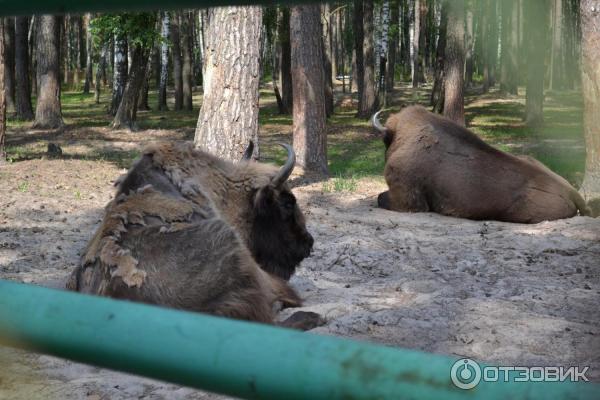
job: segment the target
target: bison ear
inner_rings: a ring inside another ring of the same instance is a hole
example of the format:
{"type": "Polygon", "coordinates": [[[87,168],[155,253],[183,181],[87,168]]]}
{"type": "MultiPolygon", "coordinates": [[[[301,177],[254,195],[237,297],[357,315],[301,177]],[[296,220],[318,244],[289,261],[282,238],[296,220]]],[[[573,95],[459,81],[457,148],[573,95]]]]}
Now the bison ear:
{"type": "Polygon", "coordinates": [[[254,199],[254,209],[258,215],[267,215],[272,210],[275,203],[275,195],[276,197],[275,189],[271,185],[267,185],[258,190],[254,199]]]}

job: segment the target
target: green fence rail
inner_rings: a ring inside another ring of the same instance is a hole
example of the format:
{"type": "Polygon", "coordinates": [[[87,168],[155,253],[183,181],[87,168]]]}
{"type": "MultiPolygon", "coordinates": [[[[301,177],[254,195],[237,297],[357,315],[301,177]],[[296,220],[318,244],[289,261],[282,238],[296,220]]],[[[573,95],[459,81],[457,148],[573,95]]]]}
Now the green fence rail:
{"type": "Polygon", "coordinates": [[[457,389],[451,382],[450,371],[454,360],[447,357],[306,333],[264,325],[221,318],[22,284],[0,280],[0,344],[40,352],[94,365],[141,375],[201,389],[251,399],[308,399],[312,400],[359,399],[564,399],[598,399],[600,386],[589,383],[518,383],[512,382],[482,383],[470,390],[457,389]]]}

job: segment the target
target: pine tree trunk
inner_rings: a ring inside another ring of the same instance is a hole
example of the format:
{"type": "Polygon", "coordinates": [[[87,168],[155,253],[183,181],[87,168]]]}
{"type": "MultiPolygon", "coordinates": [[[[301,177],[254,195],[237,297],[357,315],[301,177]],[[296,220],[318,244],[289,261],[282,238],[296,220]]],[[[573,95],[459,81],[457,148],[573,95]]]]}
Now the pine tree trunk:
{"type": "Polygon", "coordinates": [[[354,42],[353,79],[356,83],[359,101],[363,96],[364,72],[364,53],[363,49],[364,41],[364,7],[363,0],[354,0],[353,29],[354,42]]]}
{"type": "Polygon", "coordinates": [[[179,13],[173,13],[172,15],[170,31],[171,35],[173,75],[175,101],[174,110],[178,111],[183,109],[183,67],[181,51],[181,46],[180,20],[179,13]]]}
{"type": "Polygon", "coordinates": [[[73,73],[73,87],[76,91],[79,89],[80,79],[80,61],[81,55],[80,51],[81,47],[82,25],[81,20],[81,16],[72,16],[71,19],[73,23],[74,27],[74,35],[75,43],[74,47],[75,55],[74,60],[75,58],[73,73]]]}
{"type": "Polygon", "coordinates": [[[69,85],[70,67],[71,54],[70,37],[70,17],[67,13],[61,20],[61,31],[60,35],[62,39],[60,40],[62,48],[61,53],[61,58],[64,64],[64,70],[62,78],[65,85],[69,85]]]}
{"type": "Polygon", "coordinates": [[[412,71],[411,54],[411,40],[410,36],[411,32],[410,27],[410,5],[408,0],[402,0],[403,7],[402,24],[402,45],[401,50],[403,63],[403,75],[407,75],[408,73],[412,71]]]}
{"type": "Polygon", "coordinates": [[[182,60],[182,87],[183,109],[190,111],[193,109],[192,99],[193,77],[192,54],[192,36],[189,12],[183,12],[179,14],[181,19],[180,28],[182,60]]]}
{"type": "Polygon", "coordinates": [[[474,48],[474,24],[473,15],[472,4],[468,4],[466,12],[466,21],[465,44],[466,48],[465,55],[465,87],[471,87],[474,70],[474,62],[473,58],[474,48]]]}
{"type": "Polygon", "coordinates": [[[208,13],[205,46],[204,97],[198,120],[195,136],[195,144],[220,157],[232,160],[240,160],[250,140],[254,142],[254,155],[259,156],[258,127],[260,64],[260,49],[262,26],[262,8],[258,6],[234,6],[232,7],[209,8],[208,13]]]}
{"type": "Polygon", "coordinates": [[[86,38],[85,44],[86,48],[86,63],[85,70],[86,68],[85,80],[83,89],[83,93],[88,94],[90,93],[90,89],[93,84],[93,73],[92,50],[92,37],[90,29],[90,25],[91,15],[88,13],[86,13],[84,19],[86,38]]]}
{"type": "Polygon", "coordinates": [[[493,87],[496,83],[497,77],[496,68],[497,70],[498,52],[498,31],[497,8],[500,2],[492,1],[490,0],[489,6],[490,14],[489,25],[490,23],[489,32],[489,40],[487,49],[489,53],[489,85],[493,87]]]}
{"type": "Polygon", "coordinates": [[[160,45],[160,80],[158,94],[158,109],[162,111],[168,110],[167,101],[168,70],[169,58],[169,46],[167,41],[169,37],[170,29],[170,18],[168,12],[161,12],[161,35],[162,41],[160,45]]]}
{"type": "Polygon", "coordinates": [[[323,87],[324,72],[321,39],[322,29],[320,19],[320,6],[315,4],[292,7],[290,22],[290,31],[292,56],[293,104],[293,139],[294,149],[297,155],[297,163],[307,171],[323,174],[328,174],[327,161],[327,144],[325,124],[325,100],[323,91],[314,89],[323,87]]]}
{"type": "Polygon", "coordinates": [[[61,113],[60,92],[60,65],[59,61],[60,41],[60,18],[56,16],[45,15],[38,17],[38,24],[36,46],[37,44],[37,77],[39,93],[38,94],[35,115],[34,127],[42,129],[53,129],[63,126],[63,122],[61,113]]]}
{"type": "Polygon", "coordinates": [[[100,103],[101,84],[101,80],[104,75],[105,80],[108,49],[108,44],[105,43],[102,48],[100,55],[96,74],[95,89],[95,103],[98,104],[100,103]]]}
{"type": "Polygon", "coordinates": [[[445,53],[444,72],[444,116],[464,126],[465,125],[464,112],[464,56],[465,52],[464,45],[464,0],[446,0],[451,2],[448,5],[447,40],[445,53]]]}
{"type": "Polygon", "coordinates": [[[532,127],[540,126],[543,122],[544,78],[545,72],[544,57],[546,53],[546,39],[548,20],[548,8],[545,1],[526,1],[525,17],[527,21],[525,34],[527,38],[528,49],[526,102],[525,113],[525,122],[527,126],[532,127]]]}
{"type": "Polygon", "coordinates": [[[489,45],[489,39],[490,23],[489,18],[490,0],[481,0],[480,7],[481,7],[480,30],[480,48],[481,60],[483,71],[483,92],[487,93],[491,85],[490,68],[490,62],[489,58],[490,52],[488,47],[489,45]]]}
{"type": "Polygon", "coordinates": [[[580,6],[581,14],[581,37],[582,85],[584,101],[584,129],[586,145],[586,162],[584,180],[580,190],[588,200],[600,197],[600,80],[600,11],[597,0],[581,0],[580,6]]]}
{"type": "Polygon", "coordinates": [[[518,89],[516,79],[518,75],[517,58],[518,30],[516,29],[518,22],[518,10],[516,0],[506,0],[502,2],[502,43],[501,66],[501,79],[500,88],[502,92],[516,95],[518,89]]]}
{"type": "Polygon", "coordinates": [[[154,50],[151,51],[146,51],[146,53],[150,53],[146,61],[145,72],[145,76],[144,76],[138,97],[137,110],[142,110],[147,111],[151,109],[148,102],[149,92],[149,83],[152,72],[153,66],[152,61],[154,50]]]}
{"type": "Polygon", "coordinates": [[[278,25],[278,37],[280,41],[281,47],[280,72],[282,103],[286,114],[291,114],[293,107],[292,78],[291,77],[291,54],[290,31],[290,9],[286,6],[281,6],[280,21],[278,25]]]}
{"type": "Polygon", "coordinates": [[[16,17],[15,22],[15,109],[17,118],[23,120],[33,120],[33,112],[31,100],[31,90],[29,70],[29,56],[28,52],[29,48],[28,38],[29,26],[29,17],[16,17]]]}
{"type": "Polygon", "coordinates": [[[141,88],[146,77],[146,68],[148,60],[148,55],[140,45],[134,45],[132,52],[131,63],[127,80],[120,104],[111,125],[111,129],[123,129],[136,130],[137,128],[135,123],[137,110],[138,98],[141,88]]]}
{"type": "Polygon", "coordinates": [[[375,56],[374,51],[373,0],[363,0],[364,31],[363,42],[363,54],[364,70],[362,86],[363,88],[359,101],[359,107],[357,115],[358,118],[370,118],[378,106],[375,90],[375,56]]]}
{"type": "Polygon", "coordinates": [[[5,43],[4,39],[5,29],[5,20],[0,17],[0,89],[0,166],[6,162],[5,138],[6,134],[6,107],[5,96],[6,92],[5,87],[5,43]]]}
{"type": "Polygon", "coordinates": [[[322,39],[322,49],[324,69],[324,90],[326,113],[327,117],[329,117],[333,114],[334,104],[332,72],[332,53],[330,35],[331,35],[330,22],[330,15],[329,17],[330,9],[329,4],[325,3],[322,5],[325,24],[321,24],[323,32],[322,39]]]}
{"type": "Polygon", "coordinates": [[[562,89],[562,63],[563,45],[562,41],[563,37],[563,21],[562,8],[563,10],[562,0],[553,0],[553,11],[552,38],[551,60],[550,67],[550,90],[562,89]]]}
{"type": "Polygon", "coordinates": [[[115,35],[114,40],[114,52],[113,83],[113,87],[111,104],[109,112],[112,116],[116,114],[123,97],[124,92],[128,77],[128,46],[126,38],[122,36],[115,35]]]}
{"type": "Polygon", "coordinates": [[[12,17],[4,18],[4,46],[5,56],[4,61],[5,65],[4,70],[5,98],[6,110],[7,114],[15,114],[15,19],[12,17]]]}
{"type": "Polygon", "coordinates": [[[396,51],[398,46],[399,40],[400,25],[399,22],[399,9],[398,0],[396,0],[391,3],[392,10],[391,11],[391,23],[393,27],[389,47],[389,51],[387,63],[386,78],[386,93],[390,93],[393,91],[395,78],[396,58],[396,51]]]}
{"type": "Polygon", "coordinates": [[[434,69],[434,82],[430,100],[430,104],[433,108],[433,111],[437,113],[442,113],[444,108],[444,79],[445,75],[444,71],[445,65],[447,38],[448,12],[448,8],[449,4],[447,0],[443,0],[442,6],[439,30],[439,37],[436,50],[436,59],[434,69]]]}

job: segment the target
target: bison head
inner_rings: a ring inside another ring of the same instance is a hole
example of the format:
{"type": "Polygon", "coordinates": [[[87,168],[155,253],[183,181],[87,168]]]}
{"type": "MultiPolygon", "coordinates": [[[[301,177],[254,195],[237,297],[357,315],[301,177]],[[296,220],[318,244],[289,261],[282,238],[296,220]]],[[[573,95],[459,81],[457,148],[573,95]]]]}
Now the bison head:
{"type": "Polygon", "coordinates": [[[290,145],[282,144],[289,154],[285,164],[270,181],[268,184],[256,190],[253,197],[253,216],[250,245],[255,260],[259,263],[263,270],[287,280],[293,273],[296,267],[302,260],[310,255],[314,239],[306,229],[304,217],[297,204],[296,199],[286,183],[295,165],[295,155],[290,145]]]}
{"type": "Polygon", "coordinates": [[[383,141],[385,145],[386,151],[389,149],[394,137],[393,133],[384,126],[379,120],[379,115],[384,110],[380,110],[372,116],[371,121],[372,125],[382,136],[383,141]]]}

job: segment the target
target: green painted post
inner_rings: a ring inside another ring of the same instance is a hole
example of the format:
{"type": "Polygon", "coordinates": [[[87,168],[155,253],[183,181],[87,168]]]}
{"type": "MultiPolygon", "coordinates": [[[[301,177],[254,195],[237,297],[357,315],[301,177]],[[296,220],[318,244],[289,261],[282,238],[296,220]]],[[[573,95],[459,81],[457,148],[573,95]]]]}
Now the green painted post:
{"type": "Polygon", "coordinates": [[[480,383],[475,389],[461,390],[452,385],[449,373],[454,360],[448,357],[387,347],[245,322],[50,289],[0,280],[0,343],[108,368],[137,374],[210,391],[251,399],[308,399],[312,400],[359,399],[560,399],[565,398],[598,399],[599,386],[589,383],[480,383]]]}

